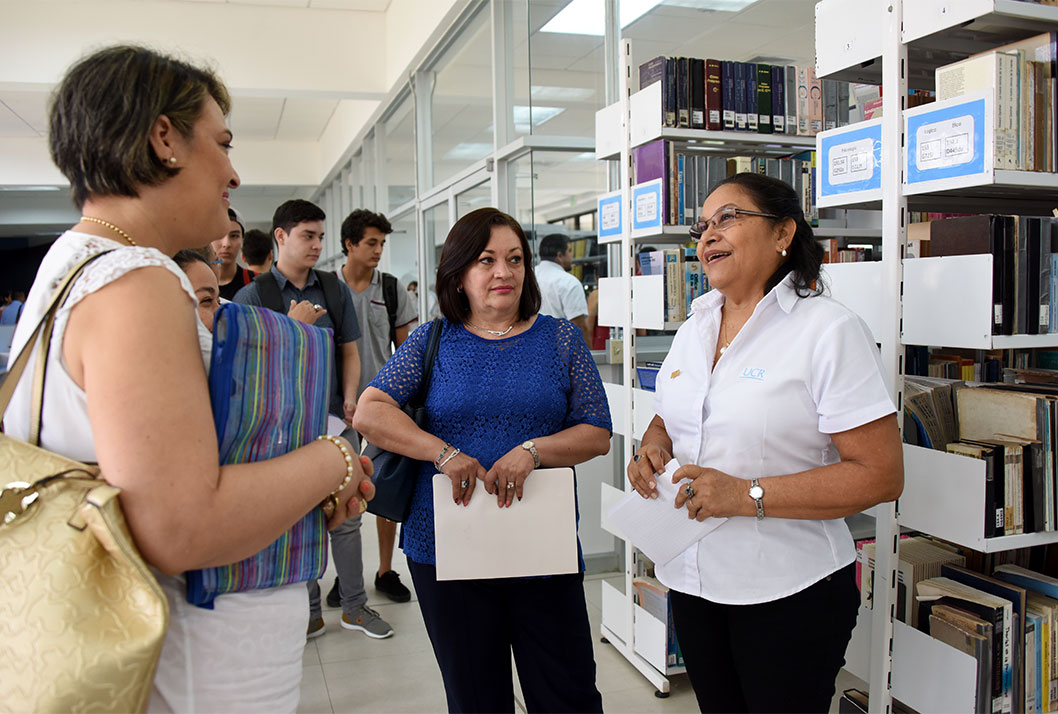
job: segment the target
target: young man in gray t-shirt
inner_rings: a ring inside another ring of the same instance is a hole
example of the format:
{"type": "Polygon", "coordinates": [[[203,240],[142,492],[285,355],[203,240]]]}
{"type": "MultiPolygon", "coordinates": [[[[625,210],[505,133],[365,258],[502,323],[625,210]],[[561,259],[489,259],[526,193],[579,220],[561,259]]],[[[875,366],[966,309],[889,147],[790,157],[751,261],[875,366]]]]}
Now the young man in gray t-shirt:
{"type": "MultiPolygon", "coordinates": [[[[361,359],[360,391],[369,384],[393,352],[408,336],[409,325],[417,319],[417,310],[404,286],[395,278],[377,269],[388,234],[392,233],[392,226],[384,215],[358,208],[344,220],[341,229],[342,252],[348,257],[336,273],[349,286],[362,331],[357,343],[361,359]]],[[[395,602],[408,602],[411,593],[400,581],[398,573],[391,568],[397,524],[377,516],[380,565],[375,578],[375,588],[395,602]]],[[[338,581],[327,600],[339,599],[338,581]]]]}

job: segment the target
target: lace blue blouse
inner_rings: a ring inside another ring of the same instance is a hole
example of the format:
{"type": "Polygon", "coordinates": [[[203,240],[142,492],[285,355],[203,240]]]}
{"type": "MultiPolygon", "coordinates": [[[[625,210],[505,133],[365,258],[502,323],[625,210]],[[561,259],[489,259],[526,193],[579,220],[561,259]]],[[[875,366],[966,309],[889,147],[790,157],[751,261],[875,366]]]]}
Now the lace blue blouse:
{"type": "MultiPolygon", "coordinates": [[[[579,329],[570,322],[539,314],[533,326],[517,336],[489,341],[448,320],[442,320],[442,333],[426,405],[427,419],[426,430],[477,459],[486,470],[511,449],[528,439],[550,435],[579,424],[589,424],[612,431],[609,409],[599,373],[579,329]]],[[[416,485],[410,516],[401,529],[401,546],[407,557],[420,564],[435,564],[434,518],[431,481],[437,467],[424,461],[416,485]]],[[[405,404],[421,385],[422,361],[431,322],[418,327],[381,369],[370,385],[387,393],[400,404],[405,404]]],[[[480,498],[485,491],[479,485],[473,497],[480,498]]]]}

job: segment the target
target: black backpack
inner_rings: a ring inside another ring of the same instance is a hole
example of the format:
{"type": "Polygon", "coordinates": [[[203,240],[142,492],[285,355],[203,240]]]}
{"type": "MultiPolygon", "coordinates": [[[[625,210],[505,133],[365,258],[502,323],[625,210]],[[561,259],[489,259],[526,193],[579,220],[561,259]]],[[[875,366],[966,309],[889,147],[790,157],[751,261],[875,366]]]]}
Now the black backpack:
{"type": "MultiPolygon", "coordinates": [[[[335,273],[325,271],[315,270],[324,296],[325,307],[334,325],[335,363],[339,394],[344,394],[342,381],[343,373],[342,344],[339,340],[339,331],[343,321],[344,311],[340,293],[341,285],[335,273]]],[[[285,315],[288,307],[284,304],[278,283],[274,275],[269,271],[258,275],[254,279],[262,306],[285,315]]]]}
{"type": "Polygon", "coordinates": [[[395,349],[397,345],[396,340],[396,319],[398,307],[398,281],[396,277],[382,271],[381,275],[382,281],[382,291],[389,319],[390,335],[390,342],[395,349]]]}

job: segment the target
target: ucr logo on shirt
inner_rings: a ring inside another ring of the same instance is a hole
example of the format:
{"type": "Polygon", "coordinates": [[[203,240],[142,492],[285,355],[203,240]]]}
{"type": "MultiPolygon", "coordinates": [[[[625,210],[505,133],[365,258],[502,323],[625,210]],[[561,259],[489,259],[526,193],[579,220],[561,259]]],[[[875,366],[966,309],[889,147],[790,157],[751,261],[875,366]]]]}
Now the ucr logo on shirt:
{"type": "Polygon", "coordinates": [[[757,381],[763,381],[765,376],[765,370],[761,368],[752,368],[746,367],[739,378],[746,379],[751,379],[757,381]]]}

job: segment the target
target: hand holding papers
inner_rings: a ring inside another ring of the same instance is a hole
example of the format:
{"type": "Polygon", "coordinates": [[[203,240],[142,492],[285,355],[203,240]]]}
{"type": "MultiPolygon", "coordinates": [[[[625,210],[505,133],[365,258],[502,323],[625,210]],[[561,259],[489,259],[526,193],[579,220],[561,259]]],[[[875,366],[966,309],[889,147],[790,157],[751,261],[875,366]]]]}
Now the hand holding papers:
{"type": "Polygon", "coordinates": [[[575,573],[578,569],[575,500],[572,468],[534,469],[525,481],[522,500],[510,508],[498,508],[494,497],[479,488],[465,507],[453,502],[451,481],[445,474],[436,474],[433,479],[437,580],[481,579],[575,573]]]}
{"type": "Polygon", "coordinates": [[[661,565],[671,560],[725,522],[727,518],[708,518],[701,522],[688,518],[686,509],[675,509],[674,505],[677,492],[686,482],[672,484],[672,476],[680,466],[674,458],[666,466],[664,473],[656,479],[658,494],[657,499],[645,499],[635,492],[630,492],[609,511],[609,519],[632,543],[655,563],[661,565]]]}

